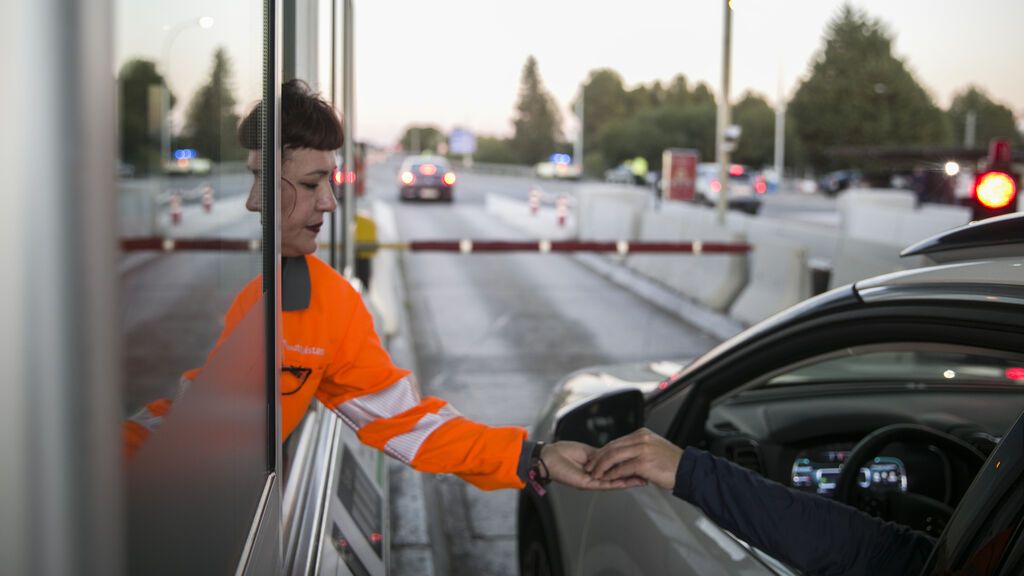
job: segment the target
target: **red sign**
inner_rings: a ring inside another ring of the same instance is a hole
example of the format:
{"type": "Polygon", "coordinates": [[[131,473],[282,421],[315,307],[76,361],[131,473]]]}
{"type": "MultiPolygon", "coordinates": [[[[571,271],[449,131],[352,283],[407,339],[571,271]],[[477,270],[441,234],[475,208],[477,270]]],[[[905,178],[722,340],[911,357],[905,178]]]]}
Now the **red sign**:
{"type": "Polygon", "coordinates": [[[694,201],[695,197],[695,186],[697,166],[699,159],[699,152],[691,149],[668,149],[663,152],[662,171],[662,199],[669,200],[694,201]]]}

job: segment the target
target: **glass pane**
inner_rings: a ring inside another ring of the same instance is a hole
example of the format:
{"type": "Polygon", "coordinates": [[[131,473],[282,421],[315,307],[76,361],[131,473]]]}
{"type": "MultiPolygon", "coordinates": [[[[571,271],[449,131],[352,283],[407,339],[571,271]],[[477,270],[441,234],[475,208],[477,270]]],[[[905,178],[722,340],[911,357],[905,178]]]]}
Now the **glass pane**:
{"type": "MultiPolygon", "coordinates": [[[[264,52],[262,4],[235,0],[212,2],[158,0],[116,3],[116,76],[118,84],[119,182],[119,229],[123,250],[119,272],[125,383],[124,430],[129,571],[134,574],[230,573],[235,569],[267,479],[270,431],[266,374],[266,322],[261,283],[260,218],[245,209],[254,178],[246,165],[248,151],[238,138],[238,124],[261,97],[264,52]]],[[[261,149],[258,129],[245,144],[261,149]]]]}
{"type": "Polygon", "coordinates": [[[884,350],[874,347],[858,350],[848,349],[835,356],[820,360],[773,377],[767,382],[767,386],[835,383],[868,383],[875,382],[985,384],[1024,384],[1024,359],[1011,355],[966,348],[937,347],[933,345],[891,344],[884,350]]]}

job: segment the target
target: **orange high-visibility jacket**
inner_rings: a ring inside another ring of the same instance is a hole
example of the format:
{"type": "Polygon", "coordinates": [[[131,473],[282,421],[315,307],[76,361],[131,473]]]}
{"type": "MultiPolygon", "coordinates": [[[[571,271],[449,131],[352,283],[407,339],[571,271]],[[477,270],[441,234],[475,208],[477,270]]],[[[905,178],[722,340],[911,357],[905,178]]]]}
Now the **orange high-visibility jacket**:
{"type": "MultiPolygon", "coordinates": [[[[409,372],[394,366],[374,330],[371,317],[360,296],[343,277],[316,256],[291,259],[283,277],[281,329],[282,372],[280,378],[282,439],[287,438],[304,416],[314,396],[356,431],[361,441],[423,472],[455,474],[481,489],[524,487],[516,472],[527,431],[517,427],[489,427],[466,419],[439,397],[421,397],[417,386],[408,379],[409,372]]],[[[128,452],[135,450],[160,423],[171,407],[167,399],[152,402],[125,423],[124,432],[128,452]]],[[[211,357],[261,296],[262,280],[259,276],[247,284],[233,302],[225,317],[225,324],[211,357]]],[[[186,381],[193,379],[199,370],[191,370],[182,377],[186,381]]]]}

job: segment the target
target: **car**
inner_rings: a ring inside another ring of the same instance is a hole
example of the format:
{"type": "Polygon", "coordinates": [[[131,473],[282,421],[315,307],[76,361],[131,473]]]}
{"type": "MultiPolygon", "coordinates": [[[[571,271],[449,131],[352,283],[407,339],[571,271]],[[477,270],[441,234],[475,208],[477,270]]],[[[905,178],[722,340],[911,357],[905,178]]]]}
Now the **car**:
{"type": "Polygon", "coordinates": [[[446,158],[438,156],[425,155],[408,156],[402,163],[398,173],[399,187],[399,197],[400,201],[417,200],[432,200],[452,203],[454,199],[454,187],[457,177],[446,158]]]}
{"type": "Polygon", "coordinates": [[[818,188],[827,195],[833,196],[846,189],[860,185],[864,177],[863,172],[856,170],[844,169],[830,172],[822,176],[818,182],[818,188]]]}
{"type": "MultiPolygon", "coordinates": [[[[809,299],[752,327],[696,359],[591,367],[572,373],[555,386],[550,401],[532,429],[532,441],[574,440],[600,446],[644,426],[682,447],[696,446],[746,467],[776,482],[850,504],[868,513],[925,532],[940,539],[925,574],[961,573],[967,564],[981,558],[1005,565],[1005,569],[970,573],[1022,574],[1024,555],[1024,297],[1024,213],[992,218],[943,233],[905,249],[902,255],[928,259],[925,266],[856,282],[809,299]]],[[[518,499],[518,550],[523,575],[597,575],[681,574],[795,574],[791,568],[718,527],[697,508],[653,486],[606,492],[585,492],[550,483],[544,497],[525,489],[518,499]]]]}
{"type": "MultiPolygon", "coordinates": [[[[761,196],[767,192],[767,183],[764,177],[755,174],[751,168],[738,164],[730,164],[729,172],[728,208],[739,210],[752,214],[757,214],[761,207],[761,196]]],[[[697,174],[695,184],[695,201],[711,206],[717,206],[722,187],[719,175],[719,163],[700,163],[697,167],[697,174]]]]}
{"type": "Polygon", "coordinates": [[[537,163],[535,166],[535,173],[538,178],[547,179],[560,179],[577,180],[581,178],[581,166],[577,163],[573,163],[571,155],[566,154],[553,154],[548,161],[537,163]]]}
{"type": "Polygon", "coordinates": [[[610,183],[631,184],[635,181],[634,176],[630,168],[626,163],[622,163],[605,171],[604,176],[605,181],[610,183]]]}

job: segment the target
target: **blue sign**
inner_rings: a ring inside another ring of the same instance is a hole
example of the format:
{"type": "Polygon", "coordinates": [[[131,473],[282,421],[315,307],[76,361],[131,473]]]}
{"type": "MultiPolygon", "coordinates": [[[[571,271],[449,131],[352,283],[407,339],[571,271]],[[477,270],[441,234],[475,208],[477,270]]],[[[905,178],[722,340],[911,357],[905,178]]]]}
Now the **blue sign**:
{"type": "Polygon", "coordinates": [[[449,154],[470,155],[476,151],[476,136],[471,132],[460,128],[456,128],[451,131],[449,138],[449,154]]]}
{"type": "Polygon", "coordinates": [[[186,160],[193,159],[197,157],[197,151],[194,149],[179,149],[174,151],[174,158],[177,160],[186,160]]]}

